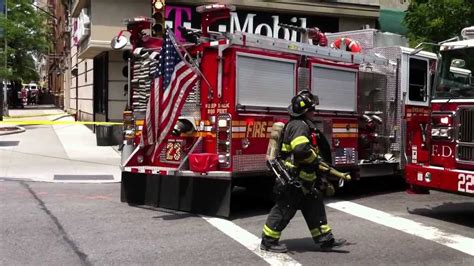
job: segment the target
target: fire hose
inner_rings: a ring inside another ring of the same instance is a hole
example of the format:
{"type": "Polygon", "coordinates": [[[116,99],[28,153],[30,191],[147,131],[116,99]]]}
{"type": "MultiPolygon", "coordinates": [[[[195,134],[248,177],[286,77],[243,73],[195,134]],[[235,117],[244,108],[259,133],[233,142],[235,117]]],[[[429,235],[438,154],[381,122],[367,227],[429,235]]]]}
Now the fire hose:
{"type": "MultiPolygon", "coordinates": [[[[279,183],[284,186],[287,185],[291,185],[295,186],[299,188],[302,186],[300,182],[294,178],[287,166],[285,166],[281,159],[276,158],[274,159],[266,161],[268,166],[275,175],[279,183]]],[[[343,173],[335,169],[325,162],[320,158],[319,158],[317,163],[319,171],[326,173],[335,177],[339,179],[339,187],[342,187],[344,185],[344,181],[350,181],[351,177],[349,173],[343,173]]]]}
{"type": "Polygon", "coordinates": [[[318,165],[318,167],[321,172],[325,172],[339,179],[339,187],[341,187],[344,185],[344,181],[350,181],[351,179],[351,177],[349,173],[343,173],[335,169],[325,162],[321,160],[319,160],[318,165]]]}

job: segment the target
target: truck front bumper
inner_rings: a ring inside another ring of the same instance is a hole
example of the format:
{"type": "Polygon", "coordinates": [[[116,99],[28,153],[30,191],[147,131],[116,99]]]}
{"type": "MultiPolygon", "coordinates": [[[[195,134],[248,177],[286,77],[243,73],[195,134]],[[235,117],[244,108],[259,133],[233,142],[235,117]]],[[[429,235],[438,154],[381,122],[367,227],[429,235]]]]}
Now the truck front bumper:
{"type": "Polygon", "coordinates": [[[413,164],[408,164],[405,168],[405,177],[408,184],[429,189],[437,190],[472,196],[474,196],[474,171],[451,169],[441,167],[417,165],[413,164]]]}

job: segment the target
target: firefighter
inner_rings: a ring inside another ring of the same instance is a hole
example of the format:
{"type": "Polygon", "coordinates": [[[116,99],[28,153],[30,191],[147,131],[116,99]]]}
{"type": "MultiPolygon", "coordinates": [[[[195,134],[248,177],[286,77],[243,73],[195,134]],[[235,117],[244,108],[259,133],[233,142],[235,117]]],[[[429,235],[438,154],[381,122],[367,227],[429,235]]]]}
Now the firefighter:
{"type": "Polygon", "coordinates": [[[313,124],[315,107],[318,103],[318,99],[307,90],[303,90],[291,100],[288,110],[291,117],[284,130],[282,137],[280,156],[284,163],[290,171],[292,175],[299,185],[288,184],[284,186],[276,184],[277,196],[276,203],[269,214],[263,228],[262,239],[260,248],[267,251],[281,253],[287,252],[287,248],[284,244],[280,244],[279,240],[282,232],[294,216],[297,210],[301,210],[313,239],[318,249],[328,249],[342,245],[347,241],[343,239],[335,239],[331,229],[327,222],[326,212],[321,193],[317,190],[315,185],[317,180],[316,171],[319,159],[315,133],[313,124]]]}
{"type": "Polygon", "coordinates": [[[312,43],[315,45],[323,46],[324,47],[328,45],[328,40],[326,36],[320,29],[316,27],[313,27],[308,29],[308,36],[311,40],[312,38],[312,43]]]}

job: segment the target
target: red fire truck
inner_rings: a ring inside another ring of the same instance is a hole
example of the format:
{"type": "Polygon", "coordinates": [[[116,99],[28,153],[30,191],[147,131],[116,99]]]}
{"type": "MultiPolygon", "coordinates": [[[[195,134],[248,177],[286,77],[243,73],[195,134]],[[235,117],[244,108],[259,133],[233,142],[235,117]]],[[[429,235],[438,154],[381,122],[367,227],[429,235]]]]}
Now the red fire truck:
{"type": "Polygon", "coordinates": [[[474,79],[473,75],[474,69],[474,27],[464,28],[461,34],[462,38],[442,43],[440,47],[440,54],[430,105],[408,107],[406,111],[407,137],[406,150],[407,164],[405,168],[406,179],[414,192],[423,192],[427,190],[437,190],[461,194],[470,196],[474,196],[474,79]]]}
{"type": "MultiPolygon", "coordinates": [[[[257,186],[271,180],[265,161],[268,143],[273,123],[288,120],[287,108],[291,98],[300,90],[309,89],[320,98],[316,123],[328,141],[324,159],[343,171],[350,171],[356,177],[359,169],[359,121],[363,115],[368,119],[363,125],[368,125],[373,120],[378,120],[377,113],[359,113],[359,65],[388,66],[388,60],[377,56],[348,52],[344,50],[238,32],[234,34],[211,32],[207,30],[216,20],[229,18],[232,7],[225,5],[210,5],[197,8],[202,16],[202,30],[185,32],[194,42],[179,45],[198,63],[202,78],[188,97],[173,131],[164,148],[154,159],[140,144],[141,132],[150,90],[154,84],[149,74],[156,66],[156,55],[163,41],[143,33],[152,27],[153,22],[145,17],[128,20],[127,28],[131,35],[130,40],[133,46],[129,79],[130,110],[124,112],[124,142],[122,162],[122,200],[129,203],[153,205],[172,209],[229,216],[231,194],[233,186],[257,186]]],[[[117,49],[128,43],[121,37],[113,40],[112,45],[117,49]]],[[[365,164],[390,162],[382,156],[365,164]]],[[[373,126],[366,126],[363,134],[372,134],[373,126]]]]}

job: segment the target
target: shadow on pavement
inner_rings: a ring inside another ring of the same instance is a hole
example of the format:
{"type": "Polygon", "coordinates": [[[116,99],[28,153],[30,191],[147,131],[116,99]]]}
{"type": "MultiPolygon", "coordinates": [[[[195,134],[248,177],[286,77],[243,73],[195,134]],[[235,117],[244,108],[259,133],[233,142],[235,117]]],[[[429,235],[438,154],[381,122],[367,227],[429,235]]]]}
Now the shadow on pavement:
{"type": "Polygon", "coordinates": [[[427,217],[440,220],[447,222],[469,227],[474,229],[474,202],[471,201],[467,202],[447,202],[435,207],[428,208],[407,209],[408,213],[427,217]]]}
{"type": "Polygon", "coordinates": [[[161,213],[165,213],[162,215],[154,216],[151,218],[156,219],[161,219],[167,221],[169,221],[183,219],[191,217],[196,217],[199,215],[192,213],[175,210],[167,209],[156,207],[144,205],[141,205],[127,204],[131,207],[133,207],[161,213]]]}
{"type": "Polygon", "coordinates": [[[306,237],[308,238],[282,240],[281,243],[286,245],[290,253],[295,253],[316,252],[339,253],[350,253],[349,249],[348,251],[348,246],[355,245],[355,243],[348,243],[345,245],[341,247],[327,250],[323,250],[319,249],[315,245],[312,239],[313,238],[306,237]]]}
{"type": "Polygon", "coordinates": [[[274,203],[272,197],[274,196],[268,192],[263,193],[255,190],[247,189],[239,187],[235,187],[232,193],[231,210],[231,215],[229,218],[229,220],[244,218],[255,216],[268,214],[274,203]]]}
{"type": "Polygon", "coordinates": [[[161,219],[165,221],[170,221],[183,219],[191,217],[197,217],[197,215],[196,214],[180,212],[172,213],[174,212],[170,211],[169,212],[162,209],[160,209],[160,212],[168,213],[167,214],[151,217],[154,219],[161,219]]]}
{"type": "Polygon", "coordinates": [[[18,146],[20,142],[21,141],[0,141],[0,147],[5,147],[18,146]]]}
{"type": "MultiPolygon", "coordinates": [[[[273,186],[258,187],[247,189],[243,187],[235,186],[232,192],[231,208],[229,220],[239,219],[263,215],[267,215],[274,204],[273,200],[274,196],[271,192],[273,186]]],[[[341,191],[334,197],[329,199],[336,200],[349,200],[397,192],[404,191],[406,187],[404,180],[399,177],[380,178],[366,179],[352,183],[341,191]]],[[[134,207],[156,211],[159,211],[166,214],[153,217],[153,218],[167,220],[174,220],[196,216],[197,214],[162,208],[158,208],[142,205],[129,205],[134,207]]]]}
{"type": "MultiPolygon", "coordinates": [[[[341,189],[337,193],[337,195],[333,197],[326,200],[351,200],[398,192],[404,191],[407,187],[405,181],[399,176],[389,177],[367,178],[361,180],[348,183],[341,189]]],[[[268,213],[273,206],[273,195],[269,192],[270,188],[265,192],[260,191],[248,190],[244,188],[234,188],[232,196],[231,209],[231,215],[230,220],[268,214],[268,213]]]]}
{"type": "Polygon", "coordinates": [[[386,194],[404,191],[408,188],[403,178],[399,176],[386,176],[388,177],[383,177],[365,178],[357,181],[353,181],[346,184],[343,188],[338,190],[335,199],[348,200],[352,200],[386,194]]]}

